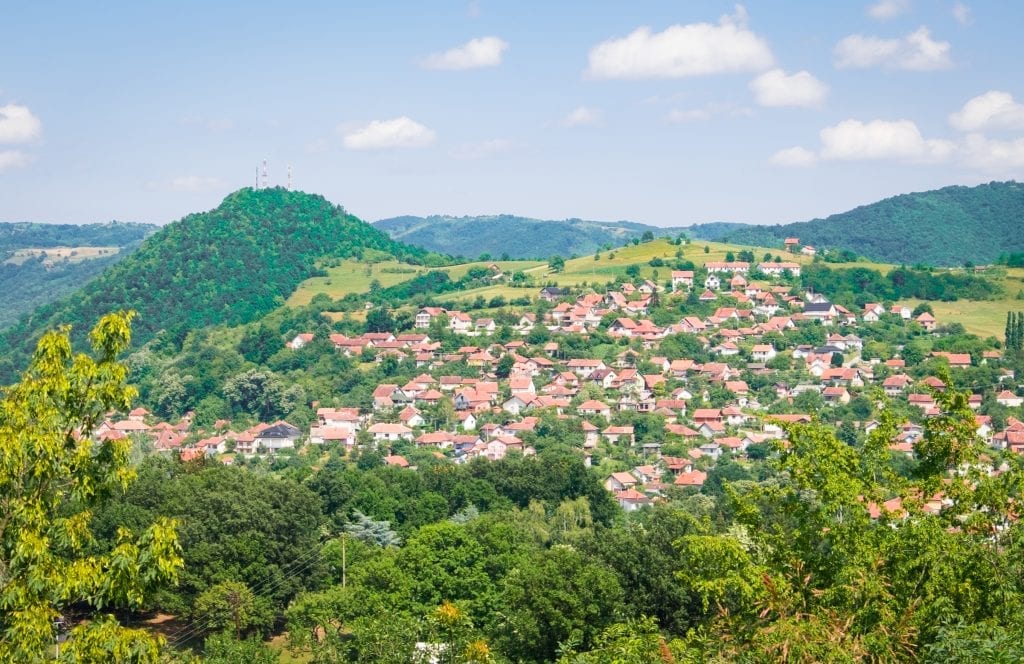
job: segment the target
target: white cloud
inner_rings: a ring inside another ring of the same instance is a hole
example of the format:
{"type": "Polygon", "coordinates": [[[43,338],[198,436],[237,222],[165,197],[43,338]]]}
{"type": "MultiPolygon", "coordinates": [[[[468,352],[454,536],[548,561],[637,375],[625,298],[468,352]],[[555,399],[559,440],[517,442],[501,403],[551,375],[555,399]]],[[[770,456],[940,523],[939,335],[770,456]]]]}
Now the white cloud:
{"type": "Polygon", "coordinates": [[[191,176],[181,176],[173,178],[170,183],[170,188],[175,191],[186,192],[205,192],[217,190],[223,186],[222,181],[216,178],[190,175],[191,176]]]}
{"type": "Polygon", "coordinates": [[[750,117],[754,115],[753,109],[745,107],[739,107],[731,104],[713,103],[698,108],[688,109],[674,109],[669,112],[667,120],[673,123],[687,123],[708,120],[716,116],[724,116],[733,118],[742,117],[750,117]]]}
{"type": "Polygon", "coordinates": [[[884,67],[920,71],[941,69],[951,67],[950,51],[951,47],[949,42],[932,40],[929,28],[923,27],[901,38],[889,39],[856,34],[845,37],[835,47],[835,65],[840,68],[855,68],[884,67]]]}
{"type": "Polygon", "coordinates": [[[594,126],[601,123],[601,112],[597,109],[585,107],[578,107],[569,113],[562,119],[561,124],[566,127],[589,126],[594,126]]]}
{"type": "Polygon", "coordinates": [[[1024,104],[1017,103],[1009,92],[992,90],[968,100],[960,111],[954,113],[949,116],[949,123],[958,130],[971,132],[989,130],[1024,129],[1024,104]]]}
{"type": "Polygon", "coordinates": [[[436,53],[425,58],[422,64],[425,68],[444,70],[463,70],[496,66],[501,64],[503,55],[510,45],[498,37],[488,36],[472,39],[464,44],[441,53],[436,53]]]}
{"type": "Polygon", "coordinates": [[[951,141],[936,139],[925,139],[914,122],[909,120],[873,120],[868,122],[852,119],[848,119],[820,131],[821,145],[820,157],[824,159],[843,160],[881,160],[890,159],[915,162],[932,162],[945,160],[952,156],[956,148],[951,141]]]}
{"type": "Polygon", "coordinates": [[[434,131],[415,121],[405,116],[387,120],[376,120],[358,129],[345,134],[343,141],[345,147],[355,150],[366,150],[396,148],[419,148],[428,146],[435,141],[436,135],[434,131]]]}
{"type": "Polygon", "coordinates": [[[640,27],[625,37],[609,39],[590,49],[587,75],[595,78],[615,79],[668,78],[746,71],[760,71],[773,66],[774,57],[766,41],[746,27],[746,9],[738,5],[734,15],[721,17],[718,24],[698,23],[671,26],[658,33],[653,33],[650,27],[640,27]]]}
{"type": "Polygon", "coordinates": [[[1009,172],[1019,175],[1024,171],[1024,138],[1005,141],[989,139],[979,134],[970,134],[964,142],[964,161],[970,167],[994,173],[1005,174],[1009,172]]]}
{"type": "Polygon", "coordinates": [[[878,20],[888,20],[908,12],[910,8],[910,0],[881,0],[867,8],[867,14],[871,17],[878,20]]]}
{"type": "Polygon", "coordinates": [[[958,1],[953,7],[952,12],[953,16],[957,22],[964,26],[969,25],[973,22],[973,20],[970,7],[958,1]]]}
{"type": "Polygon", "coordinates": [[[509,151],[515,147],[515,143],[506,139],[494,139],[477,143],[462,144],[450,153],[454,158],[464,160],[476,160],[485,158],[509,151]]]}
{"type": "Polygon", "coordinates": [[[791,167],[810,167],[817,163],[818,159],[817,155],[811,150],[799,146],[795,146],[777,151],[770,159],[771,163],[782,166],[791,167]]]}
{"type": "Polygon", "coordinates": [[[38,138],[41,134],[42,125],[40,121],[27,107],[14,104],[8,104],[0,107],[0,143],[26,143],[38,138]]]}
{"type": "Polygon", "coordinates": [[[0,151],[0,173],[27,165],[31,159],[29,155],[20,151],[14,150],[9,150],[5,151],[0,151]]]}
{"type": "Polygon", "coordinates": [[[671,110],[667,118],[670,122],[677,123],[683,123],[696,122],[706,120],[712,117],[711,112],[706,108],[696,108],[683,110],[675,109],[671,110]]]}
{"type": "Polygon", "coordinates": [[[790,106],[807,107],[820,107],[828,92],[828,86],[805,70],[792,74],[787,74],[781,69],[773,69],[755,78],[749,85],[754,94],[758,104],[771,107],[790,106]]]}

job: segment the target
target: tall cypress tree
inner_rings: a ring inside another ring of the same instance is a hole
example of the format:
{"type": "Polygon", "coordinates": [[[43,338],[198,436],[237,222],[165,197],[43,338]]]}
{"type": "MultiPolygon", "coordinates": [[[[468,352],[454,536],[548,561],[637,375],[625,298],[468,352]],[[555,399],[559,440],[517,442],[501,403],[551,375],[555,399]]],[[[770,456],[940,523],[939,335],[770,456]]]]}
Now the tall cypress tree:
{"type": "Polygon", "coordinates": [[[1013,312],[1007,312],[1006,321],[1004,332],[1004,345],[1007,350],[1011,349],[1013,345],[1013,337],[1014,329],[1013,312]]]}
{"type": "Polygon", "coordinates": [[[1013,350],[1020,351],[1024,348],[1024,312],[1017,311],[1015,316],[1014,345],[1013,350]]]}

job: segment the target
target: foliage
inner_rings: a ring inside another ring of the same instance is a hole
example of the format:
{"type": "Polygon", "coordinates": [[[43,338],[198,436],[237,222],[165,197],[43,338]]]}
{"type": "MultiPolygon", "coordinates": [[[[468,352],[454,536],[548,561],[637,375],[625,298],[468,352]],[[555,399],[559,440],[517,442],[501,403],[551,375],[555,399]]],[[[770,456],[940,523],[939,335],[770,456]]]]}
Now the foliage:
{"type": "Polygon", "coordinates": [[[956,266],[969,262],[986,265],[995,261],[1001,252],[1021,252],[1024,248],[1024,240],[1019,232],[1019,221],[1024,211],[1024,185],[1010,181],[984,184],[973,187],[953,186],[931,191],[900,195],[825,218],[805,222],[768,226],[734,226],[698,225],[689,229],[692,234],[703,239],[729,241],[741,244],[763,246],[780,246],[785,237],[798,237],[802,243],[821,248],[832,247],[850,250],[875,260],[899,264],[920,264],[956,266]],[[954,237],[956,242],[944,241],[954,237]]]}
{"type": "Polygon", "coordinates": [[[148,593],[161,584],[174,581],[182,565],[174,521],[161,518],[149,519],[136,536],[126,527],[118,527],[107,547],[97,547],[91,526],[92,510],[129,485],[134,475],[129,465],[130,440],[108,440],[97,444],[90,435],[109,409],[128,409],[134,391],[125,385],[126,369],[116,358],[130,343],[130,314],[114,314],[103,317],[89,336],[95,357],[72,354],[67,328],[44,335],[21,381],[7,389],[0,405],[0,588],[0,661],[34,662],[43,660],[54,637],[52,624],[62,610],[75,604],[97,614],[97,620],[75,628],[66,656],[73,661],[99,661],[97,653],[123,661],[155,661],[157,642],[140,631],[124,629],[100,613],[108,610],[139,607],[148,593]]]}
{"type": "Polygon", "coordinates": [[[554,255],[566,257],[593,253],[606,246],[618,246],[625,240],[642,237],[647,232],[649,237],[675,235],[679,229],[656,228],[631,222],[601,222],[572,219],[557,221],[540,220],[508,215],[465,217],[431,216],[427,217],[404,216],[377,221],[373,225],[386,232],[394,239],[444,254],[463,256],[476,256],[484,252],[494,255],[506,254],[515,259],[548,257],[554,255]]]}
{"type": "Polygon", "coordinates": [[[133,308],[139,315],[135,335],[143,344],[164,329],[173,336],[211,324],[235,325],[252,321],[274,309],[305,279],[314,274],[318,257],[357,257],[369,249],[384,251],[409,262],[422,262],[425,252],[398,243],[319,196],[277,188],[258,190],[247,188],[231,194],[213,211],[190,215],[155,232],[136,251],[87,284],[74,297],[43,307],[30,319],[23,319],[6,333],[2,342],[8,350],[8,363],[17,362],[44,328],[69,322],[78,326],[94,319],[96,312],[133,308]]]}

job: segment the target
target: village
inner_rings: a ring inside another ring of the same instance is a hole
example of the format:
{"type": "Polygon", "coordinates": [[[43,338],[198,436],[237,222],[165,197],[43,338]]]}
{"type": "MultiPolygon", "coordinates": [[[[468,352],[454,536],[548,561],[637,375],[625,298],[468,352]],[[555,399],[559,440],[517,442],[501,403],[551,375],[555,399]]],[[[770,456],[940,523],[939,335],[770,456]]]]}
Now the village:
{"type": "MultiPolygon", "coordinates": [[[[663,500],[674,491],[699,490],[720,460],[762,458],[773,443],[785,443],[787,424],[821,420],[838,426],[837,409],[855,410],[854,435],[866,435],[879,425],[873,415],[883,397],[907,406],[906,417],[889,449],[912,459],[925,419],[940,414],[934,395],[947,387],[938,375],[923,373],[900,357],[867,356],[864,334],[883,324],[902,326],[919,335],[942,334],[933,314],[896,304],[869,303],[853,312],[814,292],[798,292],[799,263],[716,261],[695,270],[673,270],[664,286],[649,280],[626,281],[603,293],[544,287],[536,295],[547,307],[541,316],[525,310],[512,327],[514,340],[491,341],[499,328],[494,319],[436,306],[418,309],[412,330],[329,335],[333,351],[365,361],[414,363],[420,374],[402,383],[379,383],[372,392],[372,404],[346,403],[329,407],[315,404],[316,419],[305,429],[277,420],[234,431],[229,421],[218,421],[211,430],[194,428],[190,413],[177,423],[159,422],[143,407],[104,422],[94,433],[100,438],[128,436],[148,442],[155,453],[177,455],[183,460],[218,459],[225,464],[307,446],[332,446],[343,451],[378,450],[388,465],[414,467],[402,451],[426,449],[454,463],[536,454],[532,441],[547,417],[569,425],[572,445],[591,467],[612,468],[603,483],[626,512],[663,500]],[[668,325],[657,325],[649,314],[664,301],[675,302],[695,297],[703,306],[716,306],[710,316],[686,315],[668,325]],[[597,358],[565,353],[560,336],[585,339],[602,334],[620,349],[597,358]],[[446,352],[434,333],[464,338],[464,344],[446,352]],[[656,417],[654,432],[647,418],[642,436],[629,418],[656,417]],[[664,353],[663,342],[681,338],[688,343],[664,353]],[[453,363],[471,369],[456,376],[443,371],[453,363]],[[699,349],[684,357],[680,347],[699,349]]],[[[977,434],[993,448],[1024,452],[1024,421],[1011,416],[997,429],[989,415],[977,414],[977,434]]],[[[954,372],[980,365],[999,366],[1002,351],[992,348],[973,358],[970,353],[931,352],[930,365],[954,372]]],[[[1014,413],[1022,404],[1012,370],[1000,368],[995,402],[1014,413]]],[[[314,333],[301,333],[286,341],[289,351],[298,352],[315,340],[314,333]]],[[[971,395],[970,408],[981,410],[983,394],[971,395]]]]}

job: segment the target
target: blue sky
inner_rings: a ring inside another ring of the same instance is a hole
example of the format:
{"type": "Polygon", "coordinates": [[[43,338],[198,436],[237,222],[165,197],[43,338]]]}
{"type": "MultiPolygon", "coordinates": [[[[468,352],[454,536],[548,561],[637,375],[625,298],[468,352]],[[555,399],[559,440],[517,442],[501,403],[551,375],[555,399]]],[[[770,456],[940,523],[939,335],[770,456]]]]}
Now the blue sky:
{"type": "Polygon", "coordinates": [[[497,3],[486,0],[424,3],[211,3],[181,2],[42,3],[4,2],[0,12],[0,221],[90,222],[117,219],[164,223],[216,205],[228,192],[253,183],[257,163],[268,159],[271,184],[284,184],[286,164],[293,165],[295,188],[323,194],[368,221],[400,214],[518,214],[546,218],[628,219],[664,226],[722,220],[774,224],[822,216],[901,192],[1024,177],[1024,86],[1021,73],[1024,4],[1000,2],[905,0],[830,3],[760,2],[675,2],[497,3]]]}

